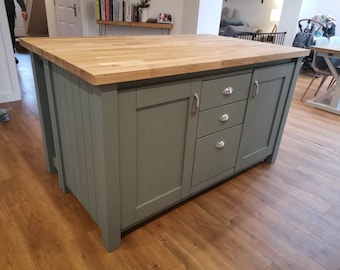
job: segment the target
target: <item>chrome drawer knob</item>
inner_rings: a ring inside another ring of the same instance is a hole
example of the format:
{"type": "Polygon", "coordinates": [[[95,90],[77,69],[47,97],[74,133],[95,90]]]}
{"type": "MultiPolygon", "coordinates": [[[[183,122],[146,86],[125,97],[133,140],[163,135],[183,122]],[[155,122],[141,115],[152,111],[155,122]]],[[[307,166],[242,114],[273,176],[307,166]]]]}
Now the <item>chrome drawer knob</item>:
{"type": "Polygon", "coordinates": [[[221,149],[224,148],[225,144],[224,146],[224,141],[221,141],[217,143],[216,146],[217,149],[221,149]]]}
{"type": "Polygon", "coordinates": [[[219,117],[219,121],[221,122],[225,122],[229,120],[229,116],[226,112],[226,114],[224,114],[219,117]]]}
{"type": "Polygon", "coordinates": [[[231,95],[233,92],[234,91],[232,87],[230,86],[227,87],[222,91],[223,95],[231,95]]]}

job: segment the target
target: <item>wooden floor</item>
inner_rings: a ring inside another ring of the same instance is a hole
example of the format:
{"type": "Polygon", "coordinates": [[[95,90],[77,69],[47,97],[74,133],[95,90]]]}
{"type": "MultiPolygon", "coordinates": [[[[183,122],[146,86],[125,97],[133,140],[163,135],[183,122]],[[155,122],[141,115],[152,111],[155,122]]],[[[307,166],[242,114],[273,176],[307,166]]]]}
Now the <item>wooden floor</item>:
{"type": "Polygon", "coordinates": [[[1,108],[12,107],[10,122],[0,124],[0,269],[172,269],[238,269],[264,269],[268,270],[281,269],[323,269],[327,270],[340,269],[340,116],[305,106],[298,100],[310,79],[310,75],[300,75],[280,149],[277,162],[273,165],[261,164],[165,214],[124,236],[121,247],[112,253],[107,253],[101,243],[100,230],[72,194],[65,194],[59,189],[57,175],[47,174],[43,153],[41,131],[28,55],[19,55],[20,62],[17,66],[22,87],[22,101],[0,105],[1,108]]]}

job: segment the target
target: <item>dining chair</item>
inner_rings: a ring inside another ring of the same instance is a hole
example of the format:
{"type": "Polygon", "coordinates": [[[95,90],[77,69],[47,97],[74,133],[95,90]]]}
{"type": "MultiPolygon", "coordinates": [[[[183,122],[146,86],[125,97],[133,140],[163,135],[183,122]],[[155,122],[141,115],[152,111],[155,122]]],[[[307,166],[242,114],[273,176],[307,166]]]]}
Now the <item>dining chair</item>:
{"type": "Polygon", "coordinates": [[[329,41],[331,46],[332,45],[340,44],[340,36],[334,36],[330,37],[329,41]]]}
{"type": "MultiPolygon", "coordinates": [[[[329,38],[330,45],[340,45],[340,36],[333,36],[329,38]]],[[[335,67],[339,70],[340,68],[340,59],[331,59],[331,61],[335,67]]],[[[336,80],[333,75],[332,81],[331,79],[330,85],[329,87],[335,84],[336,80]]]]}
{"type": "MultiPolygon", "coordinates": [[[[322,75],[322,78],[320,83],[315,93],[314,92],[314,97],[317,95],[321,87],[329,76],[332,76],[332,80],[328,87],[328,88],[332,86],[333,82],[333,76],[325,61],[323,57],[316,55],[318,54],[314,51],[312,62],[312,66],[314,73],[313,77],[311,81],[300,99],[302,101],[306,94],[309,90],[315,79],[322,75]]],[[[317,37],[315,41],[315,46],[325,46],[330,44],[329,38],[325,37],[317,37]]]]}

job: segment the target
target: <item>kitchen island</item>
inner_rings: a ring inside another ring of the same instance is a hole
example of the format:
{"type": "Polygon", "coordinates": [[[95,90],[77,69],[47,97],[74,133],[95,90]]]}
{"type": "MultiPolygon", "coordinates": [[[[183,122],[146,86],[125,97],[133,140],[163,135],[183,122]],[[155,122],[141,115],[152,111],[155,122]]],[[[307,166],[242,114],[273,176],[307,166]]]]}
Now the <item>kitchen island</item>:
{"type": "Polygon", "coordinates": [[[206,35],[175,35],[164,36],[85,37],[71,38],[21,38],[20,43],[30,51],[35,79],[47,166],[50,172],[58,172],[60,187],[65,192],[72,192],[100,227],[104,246],[110,251],[119,247],[122,232],[214,185],[231,177],[260,162],[275,162],[302,58],[309,54],[308,50],[218,36],[206,35]]]}

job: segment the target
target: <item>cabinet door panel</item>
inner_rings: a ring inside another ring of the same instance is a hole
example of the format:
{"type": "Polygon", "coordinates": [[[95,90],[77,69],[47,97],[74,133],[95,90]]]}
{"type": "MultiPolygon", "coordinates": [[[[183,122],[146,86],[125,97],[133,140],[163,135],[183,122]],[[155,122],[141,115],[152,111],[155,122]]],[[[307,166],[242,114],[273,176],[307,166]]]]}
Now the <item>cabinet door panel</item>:
{"type": "Polygon", "coordinates": [[[193,93],[200,95],[201,81],[194,82],[182,82],[159,85],[128,91],[122,91],[119,95],[120,106],[119,110],[120,126],[121,183],[122,197],[122,228],[125,228],[156,213],[189,195],[194,148],[197,123],[197,116],[191,114],[194,100],[193,93]]]}
{"type": "Polygon", "coordinates": [[[240,147],[236,171],[243,169],[263,160],[272,153],[278,131],[278,128],[281,122],[282,115],[290,85],[294,64],[285,64],[272,67],[261,68],[254,71],[252,88],[249,95],[240,147]],[[258,83],[258,89],[256,85],[258,83]]]}
{"type": "Polygon", "coordinates": [[[137,130],[138,134],[137,139],[137,205],[141,205],[147,203],[150,199],[173,190],[181,185],[182,178],[183,160],[182,156],[185,145],[185,135],[186,135],[188,99],[186,99],[137,110],[137,130]]]}

